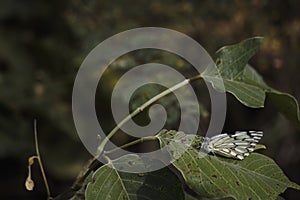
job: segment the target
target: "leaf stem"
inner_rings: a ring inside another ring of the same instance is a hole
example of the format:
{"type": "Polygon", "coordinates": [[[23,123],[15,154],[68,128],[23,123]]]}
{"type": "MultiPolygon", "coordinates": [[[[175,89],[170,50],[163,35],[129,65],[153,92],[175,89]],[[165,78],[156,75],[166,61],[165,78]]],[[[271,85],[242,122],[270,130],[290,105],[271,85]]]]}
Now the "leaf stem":
{"type": "Polygon", "coordinates": [[[37,122],[35,118],[34,121],[34,130],[35,142],[36,158],[38,161],[42,175],[45,186],[47,193],[48,198],[46,199],[52,199],[48,183],[45,172],[43,166],[41,159],[40,153],[39,150],[38,140],[37,133],[37,122]]]}
{"type": "MultiPolygon", "coordinates": [[[[129,115],[122,120],[104,139],[100,144],[97,149],[96,155],[90,160],[88,165],[82,169],[73,185],[69,190],[62,194],[56,197],[55,199],[65,199],[65,196],[70,196],[74,195],[74,192],[78,190],[82,187],[82,184],[87,176],[94,170],[98,167],[102,165],[101,164],[97,159],[98,158],[102,155],[103,155],[103,151],[106,144],[109,140],[120,128],[122,126],[130,119],[137,115],[153,103],[161,98],[182,87],[193,81],[197,80],[202,78],[201,74],[197,74],[199,75],[194,76],[179,83],[157,95],[152,98],[146,102],[129,115]]],[[[110,151],[106,151],[106,154],[111,153],[114,151],[116,151],[120,148],[124,148],[147,140],[154,140],[153,136],[149,136],[151,137],[146,137],[143,139],[141,138],[137,140],[124,145],[116,149],[114,149],[110,151]]]]}
{"type": "Polygon", "coordinates": [[[146,137],[140,138],[131,142],[125,144],[119,147],[117,147],[111,150],[107,151],[104,152],[105,155],[110,154],[121,149],[129,147],[134,145],[140,143],[147,141],[153,141],[158,139],[158,137],[156,136],[150,136],[146,137]]]}
{"type": "Polygon", "coordinates": [[[201,74],[199,74],[195,76],[185,80],[177,84],[172,87],[167,89],[159,94],[153,97],[135,110],[129,115],[124,118],[104,139],[98,147],[97,149],[96,156],[94,157],[98,158],[103,152],[105,146],[109,139],[114,136],[114,135],[120,128],[121,127],[132,118],[139,114],[141,112],[146,108],[158,100],[167,95],[195,80],[202,78],[201,74]]]}

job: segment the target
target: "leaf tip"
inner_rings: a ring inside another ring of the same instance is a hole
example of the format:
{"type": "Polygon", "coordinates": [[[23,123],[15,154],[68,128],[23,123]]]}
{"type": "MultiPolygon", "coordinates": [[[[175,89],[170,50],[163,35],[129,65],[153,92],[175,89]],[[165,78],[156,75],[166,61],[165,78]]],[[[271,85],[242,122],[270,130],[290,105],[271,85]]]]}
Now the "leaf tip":
{"type": "Polygon", "coordinates": [[[263,149],[267,149],[265,145],[261,144],[258,144],[255,146],[255,150],[263,149]]]}

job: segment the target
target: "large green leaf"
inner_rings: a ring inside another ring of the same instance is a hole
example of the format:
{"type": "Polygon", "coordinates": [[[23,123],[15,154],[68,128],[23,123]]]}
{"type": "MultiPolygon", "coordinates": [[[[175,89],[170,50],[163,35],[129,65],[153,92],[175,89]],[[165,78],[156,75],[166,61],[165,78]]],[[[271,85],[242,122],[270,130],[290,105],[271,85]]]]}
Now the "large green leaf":
{"type": "Polygon", "coordinates": [[[184,199],[184,195],[179,178],[167,168],[152,172],[142,174],[138,174],[119,172],[115,168],[115,166],[122,165],[126,171],[126,167],[138,169],[146,169],[148,162],[146,162],[136,155],[132,154],[129,154],[111,162],[110,163],[99,168],[93,175],[93,182],[89,183],[86,190],[86,200],[101,200],[110,199],[114,200],[121,199],[151,199],[174,200],[180,200],[184,199]]]}
{"type": "Polygon", "coordinates": [[[249,65],[247,65],[243,71],[242,77],[244,82],[247,82],[257,86],[258,87],[264,90],[267,96],[267,101],[270,101],[278,111],[282,113],[285,117],[293,123],[296,128],[300,129],[300,121],[299,106],[297,101],[292,95],[278,91],[270,87],[264,82],[262,77],[256,72],[256,70],[249,65]]]}
{"type": "Polygon", "coordinates": [[[249,107],[257,108],[264,107],[266,96],[268,101],[269,101],[274,105],[277,110],[287,117],[295,126],[295,127],[300,129],[300,121],[299,106],[295,98],[288,94],[280,92],[270,87],[265,83],[260,75],[251,66],[247,64],[248,60],[257,52],[262,42],[262,37],[255,37],[245,40],[238,44],[224,47],[217,51],[215,56],[216,66],[212,65],[207,68],[202,74],[202,77],[207,81],[211,83],[216,90],[222,91],[226,91],[234,95],[240,102],[249,107]]]}
{"type": "Polygon", "coordinates": [[[243,81],[255,85],[260,88],[264,90],[264,91],[267,96],[267,101],[270,101],[278,111],[282,113],[287,119],[291,121],[296,128],[300,129],[300,121],[299,106],[297,101],[292,95],[278,91],[270,87],[264,82],[262,77],[249,65],[246,65],[246,66],[241,75],[243,81]]]}
{"type": "Polygon", "coordinates": [[[245,105],[251,107],[263,107],[265,98],[265,94],[264,90],[252,81],[247,81],[247,73],[243,73],[244,70],[248,61],[258,50],[262,42],[262,37],[256,37],[245,40],[238,44],[224,47],[217,51],[215,57],[216,62],[216,66],[212,65],[207,68],[202,74],[202,77],[207,81],[211,82],[214,88],[218,90],[230,92],[245,105]]]}
{"type": "Polygon", "coordinates": [[[267,96],[267,101],[270,101],[278,111],[282,113],[285,117],[293,123],[296,128],[300,129],[300,121],[299,106],[297,101],[294,97],[289,94],[278,91],[270,87],[265,83],[263,79],[256,71],[256,70],[249,65],[246,65],[245,69],[244,69],[242,74],[240,75],[241,79],[242,80],[247,83],[252,83],[250,84],[255,85],[264,91],[267,96]]]}
{"type": "Polygon", "coordinates": [[[283,114],[299,131],[300,129],[300,122],[299,105],[296,99],[291,95],[286,93],[282,93],[278,91],[274,90],[271,90],[267,92],[267,100],[268,100],[273,104],[275,108],[283,114]]]}
{"type": "Polygon", "coordinates": [[[158,135],[162,148],[168,143],[167,150],[176,160],[172,163],[179,171],[182,175],[188,186],[199,195],[203,197],[218,198],[231,197],[237,199],[276,199],[280,193],[284,192],[288,187],[300,190],[300,186],[290,181],[275,162],[271,159],[263,155],[257,153],[253,153],[242,161],[238,160],[225,158],[212,155],[208,155],[194,148],[200,145],[201,141],[201,137],[174,131],[168,131],[164,130],[158,135]],[[191,143],[191,138],[195,138],[195,140],[191,143]],[[193,144],[191,146],[187,148],[189,144],[193,144]],[[185,152],[181,151],[186,148],[185,152]]]}

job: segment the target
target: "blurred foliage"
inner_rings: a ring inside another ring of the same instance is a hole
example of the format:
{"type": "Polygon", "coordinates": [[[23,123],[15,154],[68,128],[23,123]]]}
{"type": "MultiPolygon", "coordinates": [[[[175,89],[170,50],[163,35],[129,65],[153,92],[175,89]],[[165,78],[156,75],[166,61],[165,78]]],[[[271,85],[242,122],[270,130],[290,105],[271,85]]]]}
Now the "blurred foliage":
{"type": "MultiPolygon", "coordinates": [[[[291,94],[300,99],[299,58],[300,46],[300,14],[298,10],[300,2],[293,0],[282,1],[278,0],[252,0],[248,1],[220,0],[189,1],[185,0],[148,1],[142,0],[112,1],[80,0],[61,1],[31,0],[26,1],[16,0],[0,0],[0,159],[5,163],[1,167],[1,187],[7,192],[1,192],[4,198],[44,195],[42,182],[37,186],[35,194],[28,194],[22,187],[26,174],[26,157],[34,153],[33,138],[33,118],[38,118],[41,151],[50,180],[50,185],[55,195],[65,189],[64,181],[74,178],[89,155],[79,140],[72,120],[71,105],[72,86],[79,66],[88,52],[100,42],[112,35],[135,27],[150,26],[166,27],[185,33],[199,42],[212,55],[222,46],[238,42],[244,39],[258,35],[265,37],[262,48],[250,63],[263,76],[265,81],[272,87],[291,94]]],[[[270,104],[263,109],[248,109],[228,95],[228,115],[224,129],[230,131],[238,129],[261,129],[265,131],[264,144],[268,147],[267,154],[275,159],[291,179],[299,183],[300,179],[299,167],[300,135],[270,104]]],[[[122,57],[112,65],[106,76],[100,81],[97,96],[97,108],[101,125],[108,131],[115,126],[109,109],[111,89],[121,73],[138,64],[156,61],[181,69],[184,75],[188,76],[194,73],[185,62],[168,53],[158,54],[157,52],[137,51],[122,57]],[[115,75],[112,79],[111,73],[115,75]]],[[[294,197],[300,194],[289,190],[285,197],[294,197]]],[[[206,109],[209,104],[201,94],[201,101],[206,109]]],[[[136,94],[132,101],[143,94],[136,94]]],[[[163,88],[157,88],[154,94],[163,88]]],[[[202,91],[202,86],[195,83],[202,91]]],[[[147,92],[147,98],[151,98],[147,92]]]]}

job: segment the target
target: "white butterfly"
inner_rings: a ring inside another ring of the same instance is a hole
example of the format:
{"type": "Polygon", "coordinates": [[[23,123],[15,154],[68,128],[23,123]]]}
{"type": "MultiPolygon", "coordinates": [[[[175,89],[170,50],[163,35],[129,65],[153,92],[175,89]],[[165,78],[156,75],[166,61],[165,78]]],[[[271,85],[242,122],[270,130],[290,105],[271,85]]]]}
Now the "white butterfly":
{"type": "Polygon", "coordinates": [[[252,152],[255,150],[255,147],[263,135],[263,131],[238,131],[234,133],[236,134],[230,135],[226,133],[217,135],[210,138],[208,137],[204,137],[202,143],[202,145],[198,147],[205,151],[205,152],[210,153],[216,154],[230,158],[233,158],[242,160],[252,152]]]}

